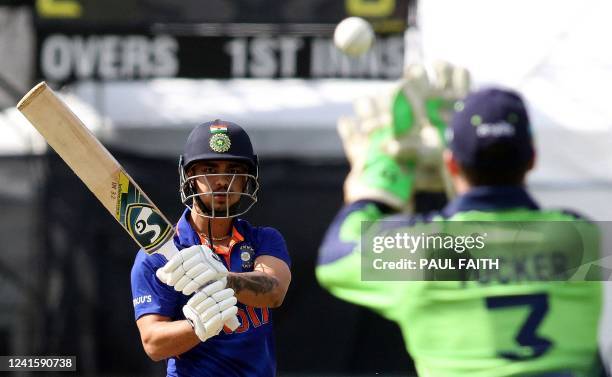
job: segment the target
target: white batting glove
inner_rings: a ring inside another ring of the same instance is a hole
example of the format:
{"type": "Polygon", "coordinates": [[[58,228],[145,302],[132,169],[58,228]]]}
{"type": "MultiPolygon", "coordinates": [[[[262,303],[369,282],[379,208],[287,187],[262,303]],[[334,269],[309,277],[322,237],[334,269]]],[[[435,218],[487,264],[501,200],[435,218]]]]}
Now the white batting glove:
{"type": "Polygon", "coordinates": [[[161,268],[156,271],[156,275],[158,279],[168,285],[173,286],[175,290],[187,295],[191,294],[211,281],[222,281],[225,288],[227,269],[217,254],[216,254],[209,248],[203,245],[195,245],[182,250],[174,256],[161,268]]]}
{"type": "Polygon", "coordinates": [[[237,321],[236,316],[238,309],[236,306],[237,301],[233,289],[229,288],[223,289],[223,284],[218,281],[207,286],[202,290],[194,295],[183,308],[183,313],[192,326],[199,339],[203,342],[213,336],[219,334],[226,322],[237,321]]]}

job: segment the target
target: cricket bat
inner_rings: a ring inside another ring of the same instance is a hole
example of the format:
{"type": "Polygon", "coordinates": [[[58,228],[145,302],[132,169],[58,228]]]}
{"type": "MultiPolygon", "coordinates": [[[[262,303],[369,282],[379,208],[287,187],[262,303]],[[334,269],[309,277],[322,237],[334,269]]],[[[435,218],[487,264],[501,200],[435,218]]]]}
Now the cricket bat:
{"type": "Polygon", "coordinates": [[[26,94],[17,105],[18,109],[39,132],[56,152],[142,249],[149,254],[159,252],[165,255],[168,259],[178,252],[172,240],[174,233],[173,226],[110,153],[82,122],[52,90],[43,82],[37,85],[26,94]]]}
{"type": "MultiPolygon", "coordinates": [[[[148,254],[159,253],[169,259],[179,251],[173,241],[174,227],[112,155],[82,122],[44,81],[32,88],[19,102],[17,108],[39,132],[49,144],[142,249],[148,254]]],[[[227,325],[234,331],[239,325],[239,321],[235,318],[227,325]]]]}

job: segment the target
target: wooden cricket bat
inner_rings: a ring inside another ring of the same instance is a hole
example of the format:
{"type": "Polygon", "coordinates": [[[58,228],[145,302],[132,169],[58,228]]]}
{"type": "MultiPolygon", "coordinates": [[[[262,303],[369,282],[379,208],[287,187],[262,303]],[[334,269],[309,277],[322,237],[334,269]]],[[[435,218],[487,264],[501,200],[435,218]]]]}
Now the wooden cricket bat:
{"type": "Polygon", "coordinates": [[[168,259],[178,251],[173,243],[174,227],[110,153],[82,122],[54,92],[45,82],[41,82],[28,92],[17,105],[18,109],[40,133],[49,144],[129,234],[144,251],[150,254],[157,252],[164,254],[168,259]]]}
{"type": "MultiPolygon", "coordinates": [[[[174,227],[117,161],[103,145],[45,82],[41,82],[29,91],[17,104],[17,108],[32,124],[64,161],[134,240],[147,254],[160,253],[170,260],[178,251],[172,239],[174,235],[174,227]]],[[[240,326],[239,318],[233,317],[225,323],[232,331],[240,326]]]]}
{"type": "MultiPolygon", "coordinates": [[[[162,253],[168,260],[179,251],[173,243],[174,227],[110,153],[82,122],[54,92],[45,82],[41,82],[28,92],[17,105],[18,109],[40,133],[50,145],[134,240],[147,254],[162,253]]],[[[232,318],[226,324],[234,331],[240,324],[237,318],[232,318]]]]}

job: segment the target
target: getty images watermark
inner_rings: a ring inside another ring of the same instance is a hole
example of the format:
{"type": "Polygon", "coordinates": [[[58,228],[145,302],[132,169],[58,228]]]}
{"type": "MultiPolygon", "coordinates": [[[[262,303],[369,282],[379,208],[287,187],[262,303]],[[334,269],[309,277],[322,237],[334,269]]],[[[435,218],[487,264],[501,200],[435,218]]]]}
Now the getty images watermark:
{"type": "MultiPolygon", "coordinates": [[[[460,236],[422,233],[418,235],[403,233],[396,233],[392,235],[375,235],[372,239],[372,253],[379,254],[391,250],[402,250],[413,255],[419,250],[451,250],[460,255],[467,250],[482,250],[485,246],[486,233],[467,236],[460,236]]],[[[499,259],[485,258],[425,258],[402,258],[396,261],[386,261],[381,257],[373,260],[373,267],[378,270],[391,269],[407,269],[411,270],[420,269],[471,269],[488,268],[499,269],[499,259]]]]}
{"type": "Polygon", "coordinates": [[[601,229],[595,224],[585,221],[570,221],[510,222],[488,221],[483,222],[451,221],[409,224],[390,221],[362,223],[361,251],[363,280],[462,281],[484,284],[493,283],[509,284],[530,281],[607,280],[606,271],[612,271],[599,263],[606,256],[601,241],[601,229]]]}

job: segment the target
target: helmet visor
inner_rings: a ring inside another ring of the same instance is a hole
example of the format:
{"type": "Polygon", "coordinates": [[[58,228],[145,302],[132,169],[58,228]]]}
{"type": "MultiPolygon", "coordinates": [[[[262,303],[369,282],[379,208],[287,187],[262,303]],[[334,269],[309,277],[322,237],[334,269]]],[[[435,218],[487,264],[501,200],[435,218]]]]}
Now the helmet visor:
{"type": "Polygon", "coordinates": [[[257,201],[257,192],[259,188],[256,176],[251,174],[225,173],[214,173],[210,174],[202,174],[186,177],[182,174],[181,185],[181,200],[187,207],[204,217],[221,218],[227,218],[239,216],[247,212],[257,201]]]}

